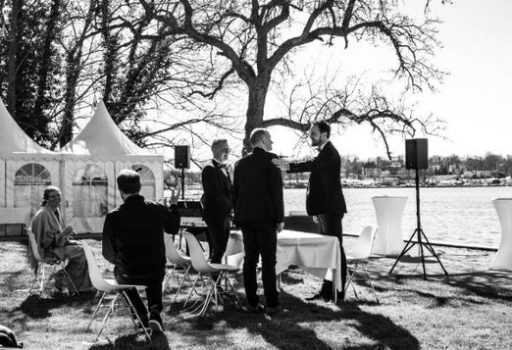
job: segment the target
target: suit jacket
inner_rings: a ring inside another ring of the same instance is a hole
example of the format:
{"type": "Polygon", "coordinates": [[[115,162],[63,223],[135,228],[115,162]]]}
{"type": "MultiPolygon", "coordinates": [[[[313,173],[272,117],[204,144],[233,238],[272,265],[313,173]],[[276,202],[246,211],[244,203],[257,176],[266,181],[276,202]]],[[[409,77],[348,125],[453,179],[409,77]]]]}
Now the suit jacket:
{"type": "Polygon", "coordinates": [[[246,222],[264,222],[279,223],[284,221],[283,184],[282,177],[280,169],[273,164],[271,160],[277,156],[260,148],[255,148],[252,153],[248,154],[236,164],[234,172],[233,199],[235,216],[234,220],[237,225],[242,225],[246,222]]]}
{"type": "Polygon", "coordinates": [[[311,172],[308,184],[306,203],[306,209],[309,216],[315,215],[333,213],[341,213],[342,215],[347,212],[345,200],[343,195],[340,177],[341,167],[341,160],[338,152],[329,140],[319,153],[317,157],[309,161],[297,163],[291,163],[289,172],[311,172]]]}
{"type": "Polygon", "coordinates": [[[124,277],[137,278],[149,277],[164,274],[166,260],[163,234],[164,230],[168,233],[175,233],[179,227],[179,217],[159,203],[147,201],[141,195],[132,195],[122,204],[107,214],[104,225],[103,232],[102,252],[105,259],[116,265],[116,271],[120,272],[124,277]]]}
{"type": "Polygon", "coordinates": [[[203,211],[203,217],[205,220],[220,219],[224,219],[229,216],[232,209],[232,203],[231,194],[232,188],[231,181],[228,176],[226,176],[221,167],[217,162],[213,160],[205,166],[202,172],[203,195],[202,199],[203,211]]]}

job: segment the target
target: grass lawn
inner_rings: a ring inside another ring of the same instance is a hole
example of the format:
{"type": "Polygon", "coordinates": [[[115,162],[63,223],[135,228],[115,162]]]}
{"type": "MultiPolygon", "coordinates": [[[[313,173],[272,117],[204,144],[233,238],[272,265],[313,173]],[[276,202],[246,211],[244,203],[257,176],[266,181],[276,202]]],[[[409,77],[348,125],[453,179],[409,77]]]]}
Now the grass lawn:
{"type": "MultiPolygon", "coordinates": [[[[203,319],[186,318],[179,305],[171,303],[172,295],[166,295],[164,299],[165,309],[163,315],[165,330],[164,334],[155,334],[151,342],[147,343],[135,333],[131,322],[122,310],[107,326],[106,334],[110,342],[103,337],[102,341],[92,345],[96,333],[86,333],[85,329],[98,299],[97,295],[72,297],[60,295],[39,294],[35,289],[35,281],[27,262],[25,245],[14,242],[0,242],[0,323],[15,330],[18,338],[29,349],[287,349],[512,349],[512,273],[486,271],[494,253],[443,248],[436,250],[442,254],[442,260],[451,276],[447,281],[436,263],[427,263],[429,278],[426,282],[421,277],[421,265],[414,259],[400,263],[392,276],[386,274],[395,260],[388,258],[373,259],[368,266],[378,292],[379,304],[364,279],[356,283],[359,299],[350,290],[346,301],[339,305],[323,302],[307,302],[303,299],[317,291],[321,281],[299,270],[289,270],[283,276],[283,290],[280,296],[285,311],[272,317],[241,313],[229,302],[222,311],[211,310],[203,319]]],[[[99,241],[88,240],[107,275],[112,269],[101,258],[99,241]]],[[[241,275],[235,283],[240,295],[244,296],[241,275]]],[[[100,320],[93,323],[93,330],[98,330],[100,320]]]]}

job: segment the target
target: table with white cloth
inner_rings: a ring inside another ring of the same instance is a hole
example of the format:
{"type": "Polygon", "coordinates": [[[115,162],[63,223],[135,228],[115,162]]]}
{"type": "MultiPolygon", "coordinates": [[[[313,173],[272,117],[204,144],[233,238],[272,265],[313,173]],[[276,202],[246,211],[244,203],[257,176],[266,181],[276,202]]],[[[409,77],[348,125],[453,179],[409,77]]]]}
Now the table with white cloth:
{"type": "MultiPolygon", "coordinates": [[[[341,274],[341,254],[339,241],[336,237],[305,232],[285,230],[278,233],[276,255],[277,260],[276,269],[276,275],[286,271],[290,265],[296,265],[301,267],[305,271],[323,279],[334,281],[333,287],[340,291],[342,290],[341,274]]],[[[225,255],[229,264],[241,264],[243,257],[243,243],[241,231],[232,231],[228,242],[225,255]]]]}
{"type": "Polygon", "coordinates": [[[390,256],[399,255],[401,252],[404,246],[402,235],[402,218],[407,199],[407,197],[399,196],[373,196],[372,201],[376,212],[377,224],[379,230],[374,242],[372,253],[390,256]]]}
{"type": "Polygon", "coordinates": [[[512,270],[512,198],[498,198],[493,201],[500,222],[501,230],[501,238],[499,248],[497,253],[490,265],[490,269],[501,269],[512,270]]]}

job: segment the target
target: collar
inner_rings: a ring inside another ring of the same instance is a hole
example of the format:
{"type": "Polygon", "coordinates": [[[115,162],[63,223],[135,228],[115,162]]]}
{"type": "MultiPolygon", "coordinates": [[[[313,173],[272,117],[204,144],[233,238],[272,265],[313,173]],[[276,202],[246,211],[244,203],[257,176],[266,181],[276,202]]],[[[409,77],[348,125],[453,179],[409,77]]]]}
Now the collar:
{"type": "Polygon", "coordinates": [[[265,152],[267,151],[263,148],[259,146],[255,146],[253,149],[253,153],[255,151],[261,151],[265,152]]]}
{"type": "Polygon", "coordinates": [[[125,202],[131,201],[135,201],[144,200],[144,197],[137,193],[138,194],[131,194],[126,197],[124,201],[125,202]]]}
{"type": "Polygon", "coordinates": [[[324,143],[318,146],[318,151],[321,151],[325,148],[326,144],[330,142],[330,141],[328,138],[324,143]]]}
{"type": "Polygon", "coordinates": [[[222,163],[216,159],[214,158],[212,158],[212,164],[217,165],[221,167],[223,166],[223,163],[222,163]]]}

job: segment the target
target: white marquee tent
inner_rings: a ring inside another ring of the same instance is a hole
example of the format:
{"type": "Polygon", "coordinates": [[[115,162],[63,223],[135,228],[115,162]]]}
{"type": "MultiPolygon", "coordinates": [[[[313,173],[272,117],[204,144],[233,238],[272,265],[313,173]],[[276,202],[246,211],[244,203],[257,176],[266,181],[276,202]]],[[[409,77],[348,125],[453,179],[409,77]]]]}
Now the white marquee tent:
{"type": "Polygon", "coordinates": [[[122,203],[117,189],[116,174],[124,168],[130,168],[140,172],[142,184],[141,194],[148,199],[161,199],[163,195],[163,156],[152,153],[135,145],[117,126],[108,113],[103,102],[99,104],[94,115],[82,131],[58,153],[44,149],[28,137],[9,114],[1,100],[0,103],[0,224],[26,224],[38,208],[44,188],[49,185],[59,186],[63,193],[63,212],[66,223],[72,225],[78,233],[95,232],[102,232],[104,218],[107,212],[122,203]]]}
{"type": "Polygon", "coordinates": [[[64,206],[64,216],[67,223],[72,225],[77,232],[102,232],[104,218],[107,212],[122,203],[116,184],[116,176],[119,171],[126,168],[130,168],[139,172],[141,176],[142,187],[141,194],[146,198],[151,200],[163,198],[163,155],[157,155],[139,147],[130,140],[116,125],[109,114],[103,102],[98,105],[93,117],[81,132],[61,150],[63,159],[63,183],[61,187],[65,201],[64,206]]]}
{"type": "Polygon", "coordinates": [[[31,139],[18,125],[9,113],[0,99],[0,224],[26,224],[39,207],[44,188],[50,185],[60,186],[60,166],[61,158],[60,154],[44,149],[31,139]]]}

